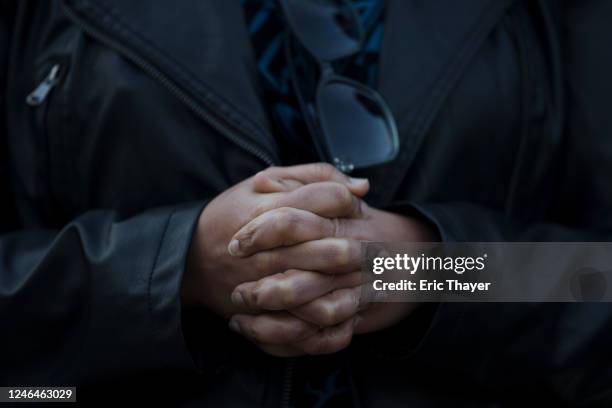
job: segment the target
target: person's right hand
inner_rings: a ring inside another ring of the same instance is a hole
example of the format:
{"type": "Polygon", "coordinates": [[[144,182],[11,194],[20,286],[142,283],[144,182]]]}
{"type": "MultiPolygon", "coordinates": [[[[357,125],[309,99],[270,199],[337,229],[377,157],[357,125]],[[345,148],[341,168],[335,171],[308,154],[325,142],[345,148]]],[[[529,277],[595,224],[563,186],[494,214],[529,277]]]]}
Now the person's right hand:
{"type": "MultiPolygon", "coordinates": [[[[305,244],[300,247],[279,248],[263,252],[244,258],[232,257],[228,251],[228,245],[232,236],[244,225],[266,211],[288,207],[303,210],[329,218],[344,217],[359,217],[361,213],[361,199],[370,188],[366,179],[351,179],[330,165],[318,163],[298,166],[269,168],[225,191],[209,203],[200,216],[188,255],[188,264],[183,279],[182,300],[185,304],[203,306],[216,313],[226,317],[242,312],[229,300],[233,289],[243,282],[256,281],[264,277],[297,267],[307,270],[317,270],[324,266],[331,273],[349,272],[355,265],[344,265],[341,259],[335,264],[327,259],[334,247],[328,243],[325,247],[305,244]],[[292,190],[287,192],[261,194],[254,192],[267,190],[292,190]],[[275,188],[275,183],[293,183],[293,188],[275,188]]],[[[286,223],[293,228],[299,228],[292,211],[287,211],[286,223]]]]}

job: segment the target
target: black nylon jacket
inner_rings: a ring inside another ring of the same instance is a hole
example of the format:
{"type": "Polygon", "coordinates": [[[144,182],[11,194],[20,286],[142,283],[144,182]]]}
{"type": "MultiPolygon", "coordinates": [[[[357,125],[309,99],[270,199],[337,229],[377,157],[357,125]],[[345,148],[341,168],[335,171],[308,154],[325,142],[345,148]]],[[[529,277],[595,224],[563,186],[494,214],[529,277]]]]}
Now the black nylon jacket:
{"type": "MultiPolygon", "coordinates": [[[[276,406],[287,402],[292,390],[292,362],[269,357],[227,330],[225,322],[200,310],[181,310],[179,290],[192,233],[201,209],[220,192],[270,165],[282,165],[259,92],[255,62],[238,0],[125,1],[121,0],[5,1],[0,2],[0,124],[0,385],[77,385],[80,402],[117,401],[118,396],[174,406],[276,406]],[[58,65],[57,83],[38,106],[27,105],[25,98],[58,65]]],[[[373,206],[428,218],[448,241],[563,241],[610,240],[612,222],[612,75],[612,2],[604,0],[388,0],[378,87],[397,117],[402,149],[394,163],[365,172],[374,188],[366,200],[373,206]]],[[[528,406],[542,400],[552,405],[612,406],[612,307],[607,304],[443,304],[424,309],[389,330],[356,338],[350,348],[336,356],[312,359],[323,362],[339,359],[350,368],[352,392],[359,406],[528,406]]]]}

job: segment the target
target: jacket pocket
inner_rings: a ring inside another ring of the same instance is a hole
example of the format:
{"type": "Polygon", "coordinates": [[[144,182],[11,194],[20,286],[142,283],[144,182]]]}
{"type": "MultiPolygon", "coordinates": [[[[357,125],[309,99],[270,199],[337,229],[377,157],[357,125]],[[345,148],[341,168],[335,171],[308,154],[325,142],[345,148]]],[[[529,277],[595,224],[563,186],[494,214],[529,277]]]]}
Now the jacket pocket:
{"type": "Polygon", "coordinates": [[[60,113],[64,111],[62,94],[64,82],[68,69],[68,60],[61,58],[54,58],[44,63],[38,71],[37,80],[32,86],[31,91],[25,98],[27,109],[31,110],[34,121],[36,156],[36,164],[34,169],[36,182],[35,195],[36,204],[48,221],[57,217],[58,204],[53,194],[53,181],[58,168],[52,163],[54,144],[61,132],[62,122],[60,113]]]}

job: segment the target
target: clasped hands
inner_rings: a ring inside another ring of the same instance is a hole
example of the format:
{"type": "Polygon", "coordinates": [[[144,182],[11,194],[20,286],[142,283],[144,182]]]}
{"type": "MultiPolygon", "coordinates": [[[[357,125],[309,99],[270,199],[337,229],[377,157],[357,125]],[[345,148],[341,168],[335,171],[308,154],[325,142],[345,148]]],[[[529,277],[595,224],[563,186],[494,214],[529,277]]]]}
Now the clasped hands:
{"type": "Polygon", "coordinates": [[[264,351],[275,356],[290,356],[333,353],[346,347],[354,335],[382,329],[396,323],[418,306],[413,303],[369,303],[362,300],[361,241],[406,241],[421,242],[435,240],[435,232],[424,222],[370,207],[362,199],[369,190],[368,180],[350,178],[329,165],[318,163],[289,167],[271,167],[229,189],[210,202],[201,214],[189,253],[187,269],[183,278],[182,299],[184,303],[202,306],[229,319],[229,327],[258,345],[264,351]]]}

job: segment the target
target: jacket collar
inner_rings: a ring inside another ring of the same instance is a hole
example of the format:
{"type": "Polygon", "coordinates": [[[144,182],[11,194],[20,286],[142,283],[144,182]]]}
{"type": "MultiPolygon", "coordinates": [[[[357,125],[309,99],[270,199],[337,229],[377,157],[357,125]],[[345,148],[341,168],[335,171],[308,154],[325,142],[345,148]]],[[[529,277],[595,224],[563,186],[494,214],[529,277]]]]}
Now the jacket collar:
{"type": "Polygon", "coordinates": [[[397,120],[401,143],[399,155],[393,164],[374,171],[374,177],[380,178],[379,183],[373,183],[373,193],[379,202],[389,203],[406,170],[411,164],[438,111],[466,67],[483,42],[515,0],[472,0],[468,1],[446,0],[389,0],[386,16],[385,31],[380,60],[379,90],[388,102],[397,120]]]}
{"type": "MultiPolygon", "coordinates": [[[[256,85],[256,68],[239,0],[184,0],[173,2],[171,8],[166,1],[148,0],[65,0],[69,8],[81,18],[156,67],[199,102],[215,111],[224,119],[230,121],[241,130],[241,135],[276,157],[275,145],[256,85]]],[[[401,150],[395,165],[384,169],[385,182],[377,183],[385,190],[378,195],[391,195],[395,189],[393,183],[399,183],[403,174],[412,161],[437,112],[472,57],[514,0],[388,0],[379,81],[379,89],[388,102],[397,119],[401,138],[401,150]]]]}
{"type": "Polygon", "coordinates": [[[182,0],[173,2],[154,0],[63,0],[68,9],[81,23],[85,23],[90,32],[92,28],[110,43],[152,66],[202,106],[216,115],[216,119],[228,123],[237,130],[242,139],[264,151],[272,158],[277,160],[276,148],[256,86],[256,68],[240,2],[224,0],[182,0]]]}

